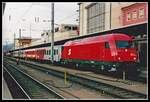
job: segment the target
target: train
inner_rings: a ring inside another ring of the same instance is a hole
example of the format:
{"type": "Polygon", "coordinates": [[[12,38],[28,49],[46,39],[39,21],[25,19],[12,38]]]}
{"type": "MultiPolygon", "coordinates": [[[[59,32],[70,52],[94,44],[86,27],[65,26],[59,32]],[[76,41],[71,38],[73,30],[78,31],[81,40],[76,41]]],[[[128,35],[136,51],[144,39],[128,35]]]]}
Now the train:
{"type": "MultiPolygon", "coordinates": [[[[126,34],[118,33],[111,33],[113,34],[108,34],[91,37],[74,40],[65,42],[63,45],[54,45],[54,51],[53,56],[54,63],[58,64],[63,65],[71,64],[78,68],[82,66],[87,66],[93,68],[95,68],[102,71],[115,72],[120,72],[124,71],[132,73],[132,74],[137,72],[137,63],[138,57],[137,50],[133,45],[133,37],[126,34]]],[[[52,56],[51,50],[51,46],[47,46],[45,47],[35,48],[22,50],[12,51],[11,54],[14,57],[18,57],[26,59],[30,59],[38,61],[46,62],[51,63],[51,54],[52,56]]]]}

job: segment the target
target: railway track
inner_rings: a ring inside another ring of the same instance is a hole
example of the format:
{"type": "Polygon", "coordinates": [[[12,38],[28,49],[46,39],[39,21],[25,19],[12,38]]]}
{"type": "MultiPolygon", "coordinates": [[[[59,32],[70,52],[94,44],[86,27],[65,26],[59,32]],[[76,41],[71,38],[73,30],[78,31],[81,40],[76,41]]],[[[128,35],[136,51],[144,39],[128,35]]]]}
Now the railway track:
{"type": "MultiPolygon", "coordinates": [[[[119,80],[121,83],[131,84],[134,83],[139,83],[137,82],[142,83],[147,83],[147,79],[144,75],[144,78],[143,76],[139,76],[133,77],[129,76],[131,77],[127,77],[126,80],[127,81],[119,80]]],[[[104,75],[114,77],[112,78],[116,78],[121,79],[122,75],[119,77],[117,75],[117,77],[110,74],[104,74],[104,75]]],[[[6,57],[4,58],[7,58],[14,61],[16,60],[14,58],[6,57]]],[[[71,69],[77,70],[79,69],[75,69],[73,68],[71,69]]],[[[101,74],[103,75],[102,72],[98,73],[101,74]]],[[[68,67],[64,67],[62,68],[66,68],[68,67]]],[[[102,79],[105,80],[105,79],[106,78],[102,79]]],[[[83,70],[85,70],[84,68],[83,70]]],[[[88,70],[89,70],[89,69],[88,68],[88,70]]],[[[87,75],[86,74],[86,76],[87,76],[87,75]]],[[[89,75],[88,74],[88,76],[89,76],[89,75]]]]}
{"type": "Polygon", "coordinates": [[[39,82],[39,81],[28,75],[14,66],[11,65],[5,62],[4,61],[4,65],[6,68],[14,77],[18,82],[24,89],[28,95],[31,99],[64,99],[64,97],[53,90],[49,88],[43,84],[39,82]]]}
{"type": "MultiPolygon", "coordinates": [[[[104,93],[106,93],[113,96],[117,98],[126,99],[137,99],[137,98],[141,99],[145,99],[147,96],[147,95],[140,93],[136,92],[126,89],[125,89],[111,85],[104,83],[93,80],[86,78],[81,77],[76,75],[68,74],[68,79],[71,81],[84,85],[87,87],[89,87],[98,91],[98,90],[104,93]]],[[[64,73],[54,70],[46,69],[45,67],[34,64],[33,63],[21,62],[23,64],[29,66],[33,68],[36,68],[42,71],[44,71],[56,76],[63,77],[64,77],[64,73]]]]}
{"type": "Polygon", "coordinates": [[[20,85],[8,71],[3,65],[3,76],[6,82],[10,84],[7,84],[11,93],[12,97],[15,99],[31,99],[28,95],[20,85]]]}

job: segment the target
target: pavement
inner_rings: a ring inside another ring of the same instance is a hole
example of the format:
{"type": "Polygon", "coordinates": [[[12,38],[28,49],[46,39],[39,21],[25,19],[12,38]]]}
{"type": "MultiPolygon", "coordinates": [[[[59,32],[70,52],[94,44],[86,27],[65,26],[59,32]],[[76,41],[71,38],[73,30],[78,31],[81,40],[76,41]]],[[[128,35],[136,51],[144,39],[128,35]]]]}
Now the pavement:
{"type": "Polygon", "coordinates": [[[5,80],[3,78],[3,100],[12,99],[12,96],[7,84],[5,80]]]}

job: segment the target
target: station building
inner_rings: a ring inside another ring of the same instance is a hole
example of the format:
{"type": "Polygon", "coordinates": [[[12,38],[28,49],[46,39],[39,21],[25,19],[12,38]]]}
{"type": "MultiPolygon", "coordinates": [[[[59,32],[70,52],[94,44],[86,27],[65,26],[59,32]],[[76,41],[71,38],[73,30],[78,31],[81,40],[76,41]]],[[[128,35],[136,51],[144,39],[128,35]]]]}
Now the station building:
{"type": "Polygon", "coordinates": [[[17,49],[31,46],[32,44],[32,42],[34,42],[41,39],[36,38],[32,39],[34,38],[28,37],[22,37],[20,38],[15,38],[15,47],[14,45],[15,48],[13,49],[17,49]]]}
{"type": "Polygon", "coordinates": [[[148,35],[147,33],[148,13],[148,3],[146,2],[136,3],[138,2],[97,2],[93,3],[89,2],[80,2],[79,4],[78,2],[79,8],[79,34],[80,36],[84,36],[93,34],[97,33],[101,34],[105,34],[113,32],[119,33],[123,33],[127,34],[132,35],[135,37],[134,42],[135,40],[135,45],[138,49],[139,58],[139,62],[141,63],[143,67],[147,68],[147,39],[148,35]]]}
{"type": "MultiPolygon", "coordinates": [[[[54,41],[58,41],[71,38],[78,37],[79,36],[78,27],[77,25],[73,24],[62,24],[57,27],[55,27],[54,36],[54,41]]],[[[46,43],[51,42],[51,31],[44,31],[41,35],[41,39],[43,43],[46,43]]]]}

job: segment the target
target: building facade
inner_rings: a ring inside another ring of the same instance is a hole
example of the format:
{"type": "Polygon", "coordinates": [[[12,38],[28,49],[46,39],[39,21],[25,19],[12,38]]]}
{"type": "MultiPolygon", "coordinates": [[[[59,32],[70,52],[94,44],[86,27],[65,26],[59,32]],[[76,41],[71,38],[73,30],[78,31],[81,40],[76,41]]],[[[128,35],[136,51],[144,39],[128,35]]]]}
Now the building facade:
{"type": "Polygon", "coordinates": [[[138,3],[122,8],[122,13],[123,19],[122,17],[123,21],[122,24],[125,25],[127,25],[139,23],[147,21],[148,17],[147,19],[148,16],[147,15],[148,11],[147,13],[147,4],[145,3],[138,3]]]}
{"type": "Polygon", "coordinates": [[[79,3],[79,20],[80,36],[91,34],[93,33],[106,31],[112,29],[120,28],[121,27],[128,26],[134,24],[143,23],[148,21],[148,16],[147,14],[148,10],[147,8],[148,4],[146,3],[127,2],[104,2],[92,3],[88,3],[84,2],[86,3],[79,3]]]}
{"type": "Polygon", "coordinates": [[[30,45],[31,44],[31,40],[33,40],[29,37],[22,37],[20,38],[16,38],[15,41],[15,49],[22,48],[30,45]]]}
{"type": "MultiPolygon", "coordinates": [[[[34,39],[30,37],[21,37],[21,40],[20,38],[16,38],[15,41],[15,48],[13,49],[16,49],[28,47],[32,45],[34,44],[35,41],[39,40],[38,41],[41,39],[34,38],[34,39]],[[33,43],[33,44],[32,44],[32,43],[33,43]]],[[[37,43],[38,42],[36,42],[36,43],[37,43]]],[[[36,45],[36,44],[35,43],[35,45],[36,45]]]]}

